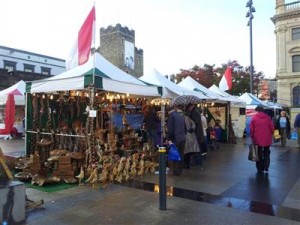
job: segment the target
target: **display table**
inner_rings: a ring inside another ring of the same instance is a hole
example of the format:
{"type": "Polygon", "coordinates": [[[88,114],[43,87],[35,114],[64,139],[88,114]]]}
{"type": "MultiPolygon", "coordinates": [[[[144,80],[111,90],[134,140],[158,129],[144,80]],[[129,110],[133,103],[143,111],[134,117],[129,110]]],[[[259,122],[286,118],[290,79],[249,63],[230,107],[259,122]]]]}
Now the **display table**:
{"type": "Polygon", "coordinates": [[[25,184],[21,182],[17,181],[12,181],[8,182],[0,181],[0,221],[6,220],[9,224],[20,224],[25,221],[25,205],[26,191],[25,184]]]}

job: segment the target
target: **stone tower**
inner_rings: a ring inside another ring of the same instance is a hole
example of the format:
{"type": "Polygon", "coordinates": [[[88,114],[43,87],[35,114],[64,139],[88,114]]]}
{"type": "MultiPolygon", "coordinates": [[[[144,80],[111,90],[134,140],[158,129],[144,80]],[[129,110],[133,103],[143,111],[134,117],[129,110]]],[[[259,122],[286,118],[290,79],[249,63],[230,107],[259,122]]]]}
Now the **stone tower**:
{"type": "Polygon", "coordinates": [[[109,61],[116,66],[134,76],[139,77],[143,75],[143,50],[135,47],[135,30],[130,30],[126,27],[122,27],[121,24],[116,24],[116,26],[109,26],[106,28],[100,28],[100,53],[109,61]]]}
{"type": "Polygon", "coordinates": [[[291,3],[285,3],[285,0],[276,0],[276,13],[271,19],[275,25],[276,47],[276,65],[277,92],[278,102],[285,105],[292,108],[291,109],[292,118],[298,110],[300,113],[300,1],[295,1],[291,3]]]}

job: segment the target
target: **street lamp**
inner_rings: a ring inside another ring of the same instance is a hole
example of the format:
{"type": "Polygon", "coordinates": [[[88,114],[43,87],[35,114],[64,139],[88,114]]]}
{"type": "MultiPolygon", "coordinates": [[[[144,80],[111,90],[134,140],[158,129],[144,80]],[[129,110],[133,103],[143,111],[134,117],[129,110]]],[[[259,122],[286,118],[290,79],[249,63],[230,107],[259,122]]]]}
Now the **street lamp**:
{"type": "Polygon", "coordinates": [[[253,5],[253,1],[251,0],[249,0],[246,5],[249,9],[249,10],[246,15],[246,17],[249,17],[249,20],[247,26],[249,26],[250,30],[250,92],[252,95],[253,91],[253,54],[252,37],[252,25],[253,13],[256,12],[254,7],[251,5],[253,5]]]}

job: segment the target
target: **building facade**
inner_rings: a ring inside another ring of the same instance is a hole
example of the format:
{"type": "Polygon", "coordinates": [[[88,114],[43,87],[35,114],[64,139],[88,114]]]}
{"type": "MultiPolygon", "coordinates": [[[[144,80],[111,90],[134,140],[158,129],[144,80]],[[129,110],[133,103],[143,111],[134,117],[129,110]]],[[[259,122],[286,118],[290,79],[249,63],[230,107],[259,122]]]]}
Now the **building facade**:
{"type": "Polygon", "coordinates": [[[106,28],[100,28],[100,54],[104,56],[107,60],[122,70],[136,77],[139,77],[143,75],[143,50],[135,47],[135,30],[129,30],[128,27],[122,27],[121,24],[116,24],[116,26],[109,26],[106,28]]]}
{"type": "Polygon", "coordinates": [[[300,1],[295,1],[291,3],[286,3],[285,0],[276,0],[276,13],[271,19],[275,25],[276,45],[276,64],[277,94],[278,102],[291,108],[292,117],[299,111],[300,113],[300,1]]]}
{"type": "Polygon", "coordinates": [[[57,75],[65,71],[65,60],[60,59],[44,55],[34,53],[4,46],[0,46],[0,75],[1,79],[0,86],[0,90],[4,89],[16,83],[21,80],[28,81],[46,78],[55,75],[57,75]]]}

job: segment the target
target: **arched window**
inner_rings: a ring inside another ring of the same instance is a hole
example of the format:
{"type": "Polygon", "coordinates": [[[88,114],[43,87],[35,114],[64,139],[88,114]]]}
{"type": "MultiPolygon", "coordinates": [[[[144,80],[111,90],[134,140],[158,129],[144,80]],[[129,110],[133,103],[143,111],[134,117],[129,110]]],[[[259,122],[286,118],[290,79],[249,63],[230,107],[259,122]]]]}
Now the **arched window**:
{"type": "Polygon", "coordinates": [[[300,86],[297,86],[293,88],[293,106],[296,107],[300,107],[300,86]]]}

